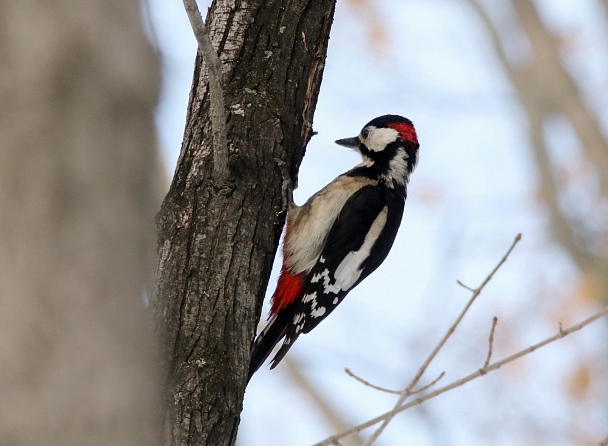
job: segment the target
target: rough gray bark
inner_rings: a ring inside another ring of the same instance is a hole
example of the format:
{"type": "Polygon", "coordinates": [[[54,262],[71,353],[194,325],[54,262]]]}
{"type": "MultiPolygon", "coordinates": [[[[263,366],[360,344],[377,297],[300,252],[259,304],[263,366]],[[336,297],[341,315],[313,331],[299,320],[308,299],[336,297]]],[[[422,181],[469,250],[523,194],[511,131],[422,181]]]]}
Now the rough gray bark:
{"type": "Polygon", "coordinates": [[[138,2],[121,0],[80,2],[76,0],[34,1],[0,1],[0,277],[0,443],[4,445],[155,445],[159,437],[152,340],[141,295],[146,281],[153,275],[154,235],[153,217],[159,183],[153,114],[159,85],[159,66],[141,29],[138,2]]]}
{"type": "Polygon", "coordinates": [[[214,182],[208,84],[201,58],[197,57],[182,148],[172,184],[158,217],[159,255],[154,306],[159,325],[162,358],[166,369],[164,425],[165,445],[231,445],[235,443],[245,386],[251,346],[284,218],[281,170],[275,159],[285,160],[294,178],[312,132],[312,118],[320,85],[335,1],[290,0],[252,1],[227,0],[213,2],[206,22],[224,68],[230,179],[222,184],[214,182]]]}

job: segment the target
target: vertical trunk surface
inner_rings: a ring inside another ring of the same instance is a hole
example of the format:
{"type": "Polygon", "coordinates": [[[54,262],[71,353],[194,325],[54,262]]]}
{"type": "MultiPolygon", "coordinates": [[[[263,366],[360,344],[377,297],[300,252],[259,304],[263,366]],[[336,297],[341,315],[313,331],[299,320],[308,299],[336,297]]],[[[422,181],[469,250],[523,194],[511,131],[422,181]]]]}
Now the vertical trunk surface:
{"type": "Polygon", "coordinates": [[[334,0],[214,1],[207,19],[213,43],[220,56],[224,69],[230,176],[228,183],[215,184],[212,176],[213,166],[208,84],[201,58],[197,56],[183,143],[174,178],[159,215],[159,256],[154,307],[158,318],[162,356],[166,370],[164,428],[166,445],[234,445],[241,410],[251,346],[283,221],[282,175],[275,159],[283,160],[294,178],[312,132],[312,118],[320,85],[334,9],[334,0]]]}
{"type": "Polygon", "coordinates": [[[0,247],[0,445],[36,445],[55,446],[78,445],[159,445],[159,438],[153,340],[142,297],[146,279],[150,282],[154,271],[154,213],[159,204],[161,177],[156,151],[153,115],[159,84],[159,64],[145,38],[137,1],[9,0],[0,3],[0,247]]]}

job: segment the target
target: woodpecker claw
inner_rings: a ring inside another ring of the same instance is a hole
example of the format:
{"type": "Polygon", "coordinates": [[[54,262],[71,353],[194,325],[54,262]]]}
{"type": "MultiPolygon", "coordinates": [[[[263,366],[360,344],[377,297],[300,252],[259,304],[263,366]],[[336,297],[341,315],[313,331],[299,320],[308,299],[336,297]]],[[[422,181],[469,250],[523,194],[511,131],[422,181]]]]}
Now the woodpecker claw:
{"type": "Polygon", "coordinates": [[[287,211],[293,204],[293,184],[287,166],[286,162],[278,158],[272,159],[275,161],[281,172],[282,178],[282,210],[287,211]]]}

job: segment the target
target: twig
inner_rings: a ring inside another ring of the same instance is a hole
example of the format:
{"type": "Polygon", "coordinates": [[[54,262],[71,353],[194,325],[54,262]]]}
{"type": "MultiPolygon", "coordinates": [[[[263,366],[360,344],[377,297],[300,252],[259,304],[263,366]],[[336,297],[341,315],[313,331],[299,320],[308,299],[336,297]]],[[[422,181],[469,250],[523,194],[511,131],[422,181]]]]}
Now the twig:
{"type": "Polygon", "coordinates": [[[415,393],[420,393],[428,389],[434,385],[441,379],[445,376],[445,371],[442,371],[438,377],[430,383],[420,388],[416,389],[410,391],[410,395],[417,394],[415,393]]]}
{"type": "Polygon", "coordinates": [[[222,65],[217,53],[211,43],[206,25],[203,21],[199,10],[195,0],[183,0],[186,11],[194,33],[198,43],[199,50],[207,66],[209,82],[210,102],[210,113],[213,141],[214,164],[213,168],[214,178],[217,182],[224,182],[229,178],[228,161],[227,134],[226,129],[226,113],[224,103],[224,95],[222,77],[223,76],[222,65]]]}
{"type": "Polygon", "coordinates": [[[455,388],[463,385],[474,379],[478,378],[502,367],[503,366],[531,353],[538,349],[581,329],[604,316],[608,313],[608,305],[581,322],[559,332],[555,335],[516,353],[500,361],[494,363],[485,368],[480,369],[463,378],[418,398],[410,402],[383,414],[375,418],[344,431],[311,446],[325,446],[333,444],[332,442],[344,437],[363,430],[385,420],[393,417],[398,413],[425,402],[455,388]]]}
{"type": "Polygon", "coordinates": [[[459,280],[456,280],[457,284],[466,289],[472,292],[476,292],[474,291],[476,290],[464,284],[459,280]]]}
{"type": "MultiPolygon", "coordinates": [[[[382,391],[387,393],[400,395],[402,391],[390,390],[373,384],[356,375],[349,369],[345,367],[345,373],[363,384],[376,390],[382,391]]],[[[412,390],[410,391],[410,395],[422,392],[426,390],[434,385],[441,379],[445,376],[445,372],[441,372],[441,374],[434,380],[430,383],[418,389],[412,390]]]]}
{"type": "MultiPolygon", "coordinates": [[[[470,289],[458,281],[460,285],[470,290],[473,294],[453,324],[449,328],[445,335],[434,349],[420,368],[414,378],[402,392],[400,397],[395,405],[393,411],[402,405],[406,398],[411,395],[411,391],[444,345],[456,329],[468,311],[471,306],[498,270],[505,262],[517,243],[521,240],[521,234],[518,233],[510,247],[499,262],[477,289],[470,289]]],[[[383,423],[370,437],[362,446],[370,446],[385,429],[392,419],[393,415],[386,418],[383,423]]]]}
{"type": "Polygon", "coordinates": [[[484,368],[488,367],[489,364],[491,359],[493,347],[494,336],[495,330],[498,320],[496,316],[493,319],[492,325],[489,336],[488,340],[488,344],[489,343],[487,356],[485,361],[483,367],[484,368]]]}
{"type": "Polygon", "coordinates": [[[345,373],[366,386],[373,388],[373,389],[392,394],[396,394],[397,395],[401,394],[401,391],[392,390],[377,386],[367,381],[351,372],[349,368],[345,368],[345,373]]]}

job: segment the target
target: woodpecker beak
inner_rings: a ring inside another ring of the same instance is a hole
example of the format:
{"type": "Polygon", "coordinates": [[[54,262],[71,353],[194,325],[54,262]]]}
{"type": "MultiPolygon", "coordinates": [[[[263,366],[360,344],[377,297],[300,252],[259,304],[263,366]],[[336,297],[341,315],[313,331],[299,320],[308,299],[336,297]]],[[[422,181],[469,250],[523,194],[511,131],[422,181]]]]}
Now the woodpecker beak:
{"type": "Polygon", "coordinates": [[[336,140],[335,143],[342,146],[355,150],[358,150],[360,145],[360,139],[357,137],[353,137],[351,138],[347,138],[336,140]]]}

